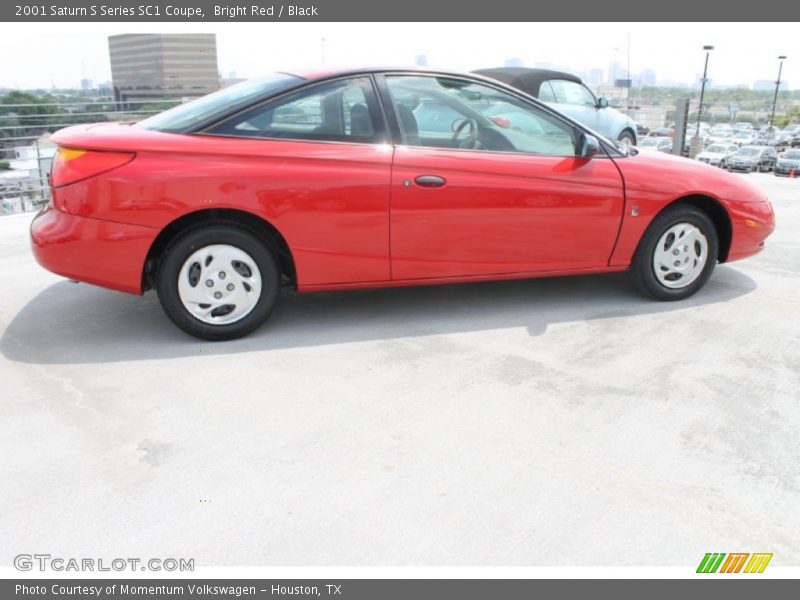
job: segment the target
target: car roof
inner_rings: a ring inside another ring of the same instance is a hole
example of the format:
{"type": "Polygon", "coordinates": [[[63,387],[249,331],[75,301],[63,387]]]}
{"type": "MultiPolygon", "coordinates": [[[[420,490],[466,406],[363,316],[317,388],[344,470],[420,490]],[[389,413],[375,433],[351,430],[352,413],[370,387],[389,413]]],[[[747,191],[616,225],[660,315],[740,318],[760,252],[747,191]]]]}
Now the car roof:
{"type": "Polygon", "coordinates": [[[312,80],[325,79],[353,75],[365,75],[375,73],[425,73],[460,76],[466,75],[470,76],[475,74],[466,73],[450,70],[441,70],[418,66],[386,66],[366,67],[325,67],[301,69],[296,69],[283,72],[303,79],[312,80]]]}
{"type": "Polygon", "coordinates": [[[538,96],[540,86],[545,81],[553,79],[562,79],[578,83],[582,83],[581,78],[569,73],[546,69],[539,69],[520,67],[505,67],[499,68],[480,69],[472,72],[476,74],[492,78],[512,86],[534,96],[538,96]]]}

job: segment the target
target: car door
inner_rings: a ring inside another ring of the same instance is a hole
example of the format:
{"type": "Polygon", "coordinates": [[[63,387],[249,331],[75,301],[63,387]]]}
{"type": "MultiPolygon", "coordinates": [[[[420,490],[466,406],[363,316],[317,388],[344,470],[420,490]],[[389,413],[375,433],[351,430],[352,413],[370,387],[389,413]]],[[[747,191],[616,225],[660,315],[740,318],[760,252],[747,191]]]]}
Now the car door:
{"type": "Polygon", "coordinates": [[[203,135],[237,139],[215,145],[218,167],[234,174],[236,182],[227,193],[241,195],[242,201],[276,227],[291,247],[301,286],[390,280],[389,237],[389,192],[392,149],[388,141],[384,120],[371,77],[359,76],[320,83],[244,111],[206,130],[203,135]]]}
{"type": "Polygon", "coordinates": [[[595,268],[607,265],[619,230],[624,200],[621,175],[613,161],[606,156],[589,159],[575,157],[576,128],[545,110],[505,92],[465,79],[420,75],[389,75],[378,81],[388,111],[395,119],[402,139],[395,149],[392,169],[390,226],[392,278],[396,280],[481,276],[595,268]],[[442,136],[440,123],[430,132],[413,117],[416,106],[435,102],[447,106],[460,117],[450,124],[448,135],[442,136]]]}

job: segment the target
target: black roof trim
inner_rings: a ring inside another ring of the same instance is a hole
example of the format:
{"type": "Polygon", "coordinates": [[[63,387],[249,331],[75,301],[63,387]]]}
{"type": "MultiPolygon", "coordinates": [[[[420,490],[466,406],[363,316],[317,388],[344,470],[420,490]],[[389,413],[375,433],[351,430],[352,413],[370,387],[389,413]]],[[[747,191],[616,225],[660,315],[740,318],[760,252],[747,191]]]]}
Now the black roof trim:
{"type": "Polygon", "coordinates": [[[546,69],[537,69],[521,67],[506,67],[502,68],[497,68],[481,69],[473,71],[473,73],[497,80],[521,90],[533,96],[538,97],[540,87],[542,82],[553,79],[560,79],[583,84],[582,79],[575,75],[565,72],[546,69]]]}

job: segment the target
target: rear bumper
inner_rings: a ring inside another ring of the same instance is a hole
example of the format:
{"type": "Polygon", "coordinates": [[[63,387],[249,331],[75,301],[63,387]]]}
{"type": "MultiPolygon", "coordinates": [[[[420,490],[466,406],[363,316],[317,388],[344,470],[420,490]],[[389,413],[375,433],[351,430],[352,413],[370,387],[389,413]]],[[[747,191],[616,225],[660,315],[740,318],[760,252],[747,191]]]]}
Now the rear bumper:
{"type": "Polygon", "coordinates": [[[31,239],[33,254],[41,266],[50,271],[68,278],[122,291],[137,294],[142,294],[142,274],[146,256],[157,233],[156,229],[77,216],[48,207],[37,214],[31,225],[31,239]]]}

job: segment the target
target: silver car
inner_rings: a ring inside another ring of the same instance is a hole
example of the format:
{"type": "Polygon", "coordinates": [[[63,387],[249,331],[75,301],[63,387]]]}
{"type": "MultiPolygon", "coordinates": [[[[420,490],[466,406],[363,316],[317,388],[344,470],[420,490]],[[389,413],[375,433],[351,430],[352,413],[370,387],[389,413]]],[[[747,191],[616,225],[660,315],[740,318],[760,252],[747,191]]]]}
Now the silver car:
{"type": "Polygon", "coordinates": [[[781,156],[779,156],[774,168],[774,176],[787,175],[792,175],[797,176],[800,172],[800,150],[794,149],[785,151],[781,156]]]}
{"type": "Polygon", "coordinates": [[[590,88],[578,77],[568,73],[543,69],[535,69],[519,67],[477,69],[476,74],[491,78],[512,86],[536,98],[593,130],[613,140],[617,140],[625,144],[637,144],[637,130],[635,121],[624,114],[610,107],[606,98],[598,98],[590,88]]]}
{"type": "Polygon", "coordinates": [[[639,149],[647,151],[657,151],[665,153],[672,153],[673,141],[671,138],[661,137],[648,137],[640,140],[638,147],[639,149]]]}
{"type": "Polygon", "coordinates": [[[696,156],[696,160],[715,166],[722,168],[727,168],[727,160],[734,155],[738,153],[739,149],[738,145],[732,144],[717,143],[711,144],[696,156]]]}

